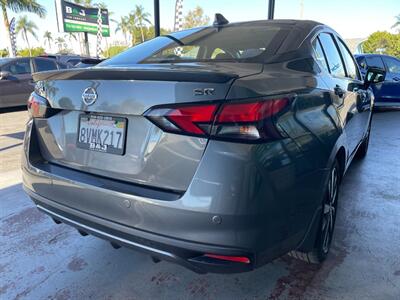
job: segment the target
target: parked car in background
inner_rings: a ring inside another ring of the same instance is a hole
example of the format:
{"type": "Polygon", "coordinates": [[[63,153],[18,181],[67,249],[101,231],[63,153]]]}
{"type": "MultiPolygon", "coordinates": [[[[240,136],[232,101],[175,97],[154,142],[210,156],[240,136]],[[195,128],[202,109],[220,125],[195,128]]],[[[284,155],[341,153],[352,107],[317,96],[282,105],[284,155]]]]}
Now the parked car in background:
{"type": "Polygon", "coordinates": [[[391,107],[400,108],[400,61],[398,58],[386,55],[372,54],[361,54],[355,56],[358,64],[363,75],[367,72],[367,67],[377,67],[386,70],[386,77],[384,82],[377,84],[373,84],[372,87],[375,97],[375,107],[380,108],[386,107],[389,108],[391,107]]]}
{"type": "Polygon", "coordinates": [[[73,67],[78,68],[85,68],[92,67],[104,61],[104,59],[88,58],[87,58],[80,59],[82,60],[73,67]]]}
{"type": "Polygon", "coordinates": [[[35,88],[32,80],[32,73],[44,71],[66,69],[66,65],[60,62],[54,61],[56,60],[40,57],[31,58],[22,57],[18,58],[0,58],[0,108],[19,106],[26,105],[29,96],[35,88]]]}
{"type": "MultiPolygon", "coordinates": [[[[48,214],[58,223],[63,222],[78,228],[82,235],[91,234],[111,241],[114,247],[126,246],[148,253],[157,261],[161,259],[178,263],[197,272],[241,272],[251,270],[289,252],[296,257],[312,263],[320,263],[327,257],[334,232],[340,182],[354,157],[363,158],[367,153],[370,133],[373,99],[368,80],[363,81],[355,60],[341,37],[329,27],[313,21],[273,20],[230,24],[219,14],[214,25],[181,31],[147,41],[91,68],[38,73],[33,76],[38,86],[30,97],[28,107],[31,118],[27,125],[22,162],[24,188],[40,210],[48,214]]],[[[380,71],[376,70],[367,78],[375,78],[380,71]]]]}
{"type": "Polygon", "coordinates": [[[75,67],[77,64],[81,63],[82,60],[87,59],[92,59],[89,57],[84,57],[79,55],[71,54],[45,54],[47,55],[42,55],[39,57],[44,57],[52,59],[55,59],[56,61],[61,63],[65,65],[69,68],[75,67]]]}

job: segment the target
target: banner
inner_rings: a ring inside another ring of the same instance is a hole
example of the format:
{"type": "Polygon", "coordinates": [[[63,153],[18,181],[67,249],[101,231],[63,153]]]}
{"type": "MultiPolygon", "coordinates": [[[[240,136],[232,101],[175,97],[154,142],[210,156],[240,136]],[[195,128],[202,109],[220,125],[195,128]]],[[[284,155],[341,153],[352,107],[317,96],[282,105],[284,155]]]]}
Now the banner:
{"type": "MultiPolygon", "coordinates": [[[[66,0],[56,0],[56,10],[57,14],[58,28],[60,32],[85,32],[93,34],[97,34],[98,30],[98,8],[87,7],[65,1],[66,0]]],[[[102,36],[106,37],[110,37],[110,32],[108,10],[106,9],[101,9],[101,29],[102,36]]]]}
{"type": "Polygon", "coordinates": [[[9,31],[11,46],[11,47],[9,55],[11,57],[16,57],[17,48],[16,45],[16,34],[15,29],[16,23],[15,25],[16,20],[15,17],[13,17],[10,22],[9,31]]]}

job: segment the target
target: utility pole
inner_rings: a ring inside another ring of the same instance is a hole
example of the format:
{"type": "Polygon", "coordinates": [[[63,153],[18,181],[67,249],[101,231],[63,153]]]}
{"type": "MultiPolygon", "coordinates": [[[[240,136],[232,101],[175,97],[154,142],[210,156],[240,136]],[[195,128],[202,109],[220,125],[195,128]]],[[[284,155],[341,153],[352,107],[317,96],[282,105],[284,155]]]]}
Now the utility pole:
{"type": "Polygon", "coordinates": [[[304,0],[300,0],[300,19],[303,19],[304,17],[304,0]]]}
{"type": "Polygon", "coordinates": [[[89,44],[88,37],[88,32],[84,32],[84,45],[86,54],[89,58],[90,54],[89,44]]]}
{"type": "Polygon", "coordinates": [[[155,37],[160,36],[160,13],[159,0],[154,0],[154,23],[155,37]]]}
{"type": "Polygon", "coordinates": [[[274,19],[275,4],[275,0],[269,0],[268,9],[268,19],[270,20],[274,19]]]}

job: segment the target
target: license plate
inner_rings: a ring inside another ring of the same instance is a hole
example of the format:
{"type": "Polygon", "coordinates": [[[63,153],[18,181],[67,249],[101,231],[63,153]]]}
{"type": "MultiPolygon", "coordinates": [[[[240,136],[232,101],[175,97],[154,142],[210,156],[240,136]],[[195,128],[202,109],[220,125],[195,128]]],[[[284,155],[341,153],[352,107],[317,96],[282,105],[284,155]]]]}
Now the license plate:
{"type": "Polygon", "coordinates": [[[126,130],[127,120],[124,118],[100,115],[89,115],[85,114],[79,116],[79,127],[77,145],[79,148],[113,154],[122,155],[124,154],[125,146],[126,130]]]}

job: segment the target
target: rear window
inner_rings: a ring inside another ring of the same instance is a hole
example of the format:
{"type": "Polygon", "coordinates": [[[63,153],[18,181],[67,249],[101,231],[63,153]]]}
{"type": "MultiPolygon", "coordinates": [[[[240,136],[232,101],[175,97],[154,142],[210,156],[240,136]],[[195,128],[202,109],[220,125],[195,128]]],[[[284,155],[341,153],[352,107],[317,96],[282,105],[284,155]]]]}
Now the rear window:
{"type": "Polygon", "coordinates": [[[175,42],[162,49],[159,50],[144,60],[143,63],[154,63],[188,61],[235,61],[245,59],[253,58],[261,55],[272,48],[272,44],[278,39],[283,39],[282,29],[280,27],[268,26],[235,26],[223,28],[221,31],[215,28],[208,28],[182,39],[182,46],[175,42]]]}
{"type": "Polygon", "coordinates": [[[71,59],[66,62],[70,64],[73,66],[74,66],[80,62],[81,62],[81,59],[77,58],[75,59],[71,59]]]}
{"type": "Polygon", "coordinates": [[[166,63],[189,62],[214,61],[235,61],[248,60],[263,61],[266,56],[273,55],[286,37],[291,27],[282,25],[267,25],[254,25],[232,26],[220,28],[209,27],[175,33],[170,36],[163,36],[154,39],[132,48],[104,62],[99,66],[106,66],[139,63],[166,63]]]}
{"type": "Polygon", "coordinates": [[[36,66],[37,70],[35,71],[39,72],[52,70],[56,70],[57,68],[57,66],[54,60],[50,59],[46,59],[36,58],[35,61],[36,66]]]}
{"type": "Polygon", "coordinates": [[[1,66],[11,61],[13,59],[7,58],[0,58],[0,66],[1,66]]]}
{"type": "Polygon", "coordinates": [[[29,74],[31,73],[31,68],[30,59],[28,58],[21,58],[23,59],[19,59],[12,61],[11,59],[11,63],[8,64],[1,68],[2,71],[7,71],[14,75],[29,74]]]}

